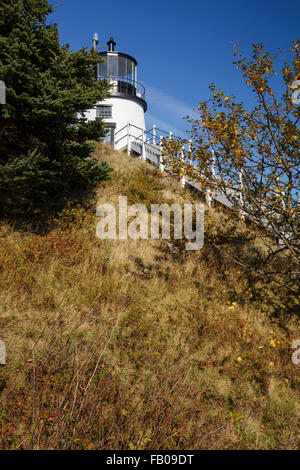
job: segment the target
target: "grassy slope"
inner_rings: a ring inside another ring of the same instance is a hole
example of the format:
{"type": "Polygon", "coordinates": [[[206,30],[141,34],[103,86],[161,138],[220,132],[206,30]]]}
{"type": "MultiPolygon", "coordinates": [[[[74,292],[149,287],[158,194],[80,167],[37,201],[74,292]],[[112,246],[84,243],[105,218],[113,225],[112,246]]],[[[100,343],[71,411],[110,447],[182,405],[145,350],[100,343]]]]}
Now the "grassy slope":
{"type": "MultiPolygon", "coordinates": [[[[0,338],[7,343],[7,366],[0,366],[0,448],[47,449],[79,448],[92,449],[195,449],[218,448],[295,449],[299,444],[299,367],[291,363],[291,344],[299,335],[299,321],[293,316],[279,322],[270,319],[267,305],[253,298],[241,273],[229,262],[219,259],[207,244],[201,252],[181,254],[166,241],[100,241],[95,236],[96,218],[93,211],[77,207],[63,212],[51,232],[44,236],[18,231],[5,224],[1,224],[1,285],[0,338]]],[[[193,197],[182,190],[175,180],[142,163],[123,154],[115,154],[100,146],[97,157],[108,159],[115,168],[112,181],[99,189],[98,202],[117,202],[118,195],[127,195],[130,202],[154,202],[189,201],[193,197]]],[[[216,221],[222,222],[221,214],[213,213],[216,221]]]]}

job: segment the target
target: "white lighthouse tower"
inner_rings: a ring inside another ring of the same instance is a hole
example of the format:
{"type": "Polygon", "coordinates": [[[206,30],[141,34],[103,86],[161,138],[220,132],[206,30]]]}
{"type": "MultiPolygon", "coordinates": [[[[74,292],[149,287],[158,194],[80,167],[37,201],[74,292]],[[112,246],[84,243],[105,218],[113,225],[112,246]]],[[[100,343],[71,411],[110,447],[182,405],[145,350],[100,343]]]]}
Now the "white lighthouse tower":
{"type": "MultiPolygon", "coordinates": [[[[107,99],[97,103],[96,107],[87,112],[86,116],[89,120],[93,120],[99,117],[103,118],[107,129],[106,142],[114,146],[118,151],[129,147],[128,137],[134,140],[139,139],[145,130],[145,113],[147,109],[147,104],[145,100],[145,88],[137,80],[137,63],[136,59],[129,55],[124,53],[115,51],[115,43],[112,37],[107,43],[108,50],[99,54],[104,60],[96,66],[96,75],[98,80],[105,79],[109,80],[112,86],[110,92],[111,96],[107,99]],[[128,132],[128,126],[130,126],[130,132],[128,132]]],[[[96,33],[93,40],[95,46],[98,42],[98,37],[96,33]]]]}

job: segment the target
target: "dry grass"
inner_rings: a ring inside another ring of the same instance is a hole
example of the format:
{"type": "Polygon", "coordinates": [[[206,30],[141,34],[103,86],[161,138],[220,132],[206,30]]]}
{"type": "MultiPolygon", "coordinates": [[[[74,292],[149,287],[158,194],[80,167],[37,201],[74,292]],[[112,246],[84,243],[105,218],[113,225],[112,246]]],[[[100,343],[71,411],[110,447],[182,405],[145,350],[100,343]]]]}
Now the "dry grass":
{"type": "MultiPolygon", "coordinates": [[[[14,230],[4,222],[1,227],[1,289],[0,338],[7,343],[7,364],[0,367],[0,394],[1,398],[0,427],[2,449],[293,449],[299,448],[299,367],[291,363],[291,344],[299,335],[299,317],[293,315],[271,318],[267,301],[255,298],[248,288],[244,275],[228,261],[219,258],[209,245],[197,253],[183,253],[163,241],[100,241],[95,236],[96,218],[93,212],[77,207],[64,210],[51,233],[44,236],[14,230]]],[[[99,189],[96,202],[117,202],[118,195],[127,195],[129,201],[148,202],[190,201],[193,196],[181,189],[177,181],[124,154],[117,154],[102,146],[96,155],[109,161],[115,168],[112,180],[99,189]]],[[[224,222],[224,216],[212,210],[211,215],[216,224],[224,222]]]]}

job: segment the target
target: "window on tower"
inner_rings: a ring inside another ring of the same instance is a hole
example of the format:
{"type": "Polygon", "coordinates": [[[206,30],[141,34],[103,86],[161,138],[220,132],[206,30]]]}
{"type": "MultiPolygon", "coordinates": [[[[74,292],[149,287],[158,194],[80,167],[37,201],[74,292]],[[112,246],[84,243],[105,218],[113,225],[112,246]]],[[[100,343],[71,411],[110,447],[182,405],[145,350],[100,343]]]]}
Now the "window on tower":
{"type": "Polygon", "coordinates": [[[96,110],[96,116],[97,118],[101,117],[106,118],[111,118],[112,116],[112,106],[110,105],[97,105],[96,110]]]}

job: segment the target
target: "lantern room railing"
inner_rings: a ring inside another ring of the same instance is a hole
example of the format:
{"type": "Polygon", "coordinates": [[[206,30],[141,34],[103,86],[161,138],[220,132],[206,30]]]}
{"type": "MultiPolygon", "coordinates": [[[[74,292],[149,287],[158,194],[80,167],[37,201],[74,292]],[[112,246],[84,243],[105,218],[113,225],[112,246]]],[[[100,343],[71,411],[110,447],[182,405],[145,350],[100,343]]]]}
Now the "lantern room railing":
{"type": "Polygon", "coordinates": [[[145,100],[145,87],[140,83],[127,77],[110,77],[106,76],[98,75],[98,80],[102,80],[104,79],[112,82],[113,86],[111,90],[111,94],[125,94],[137,97],[145,100]]]}

